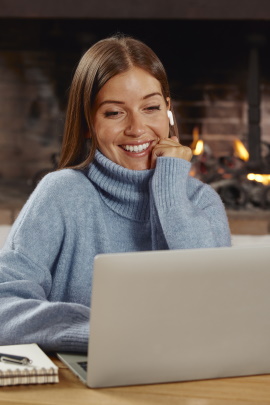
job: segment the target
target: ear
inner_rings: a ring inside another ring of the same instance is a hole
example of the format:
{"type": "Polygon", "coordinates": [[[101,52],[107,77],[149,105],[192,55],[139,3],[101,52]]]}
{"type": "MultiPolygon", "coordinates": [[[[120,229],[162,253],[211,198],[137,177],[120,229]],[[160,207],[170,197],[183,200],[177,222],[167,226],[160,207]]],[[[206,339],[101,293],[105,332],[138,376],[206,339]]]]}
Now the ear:
{"type": "Polygon", "coordinates": [[[171,108],[171,102],[170,97],[167,97],[166,99],[167,109],[170,110],[171,108]]]}

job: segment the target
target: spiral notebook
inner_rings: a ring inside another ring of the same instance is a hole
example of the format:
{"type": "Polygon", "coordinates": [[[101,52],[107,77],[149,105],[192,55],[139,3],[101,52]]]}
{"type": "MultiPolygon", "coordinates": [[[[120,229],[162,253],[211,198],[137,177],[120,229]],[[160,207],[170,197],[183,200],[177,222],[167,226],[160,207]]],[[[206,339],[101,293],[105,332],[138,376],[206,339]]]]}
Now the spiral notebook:
{"type": "Polygon", "coordinates": [[[0,386],[31,384],[59,383],[58,371],[58,368],[50,359],[39,347],[36,343],[31,344],[14,345],[4,346],[0,346],[0,386]],[[29,364],[16,364],[9,361],[9,357],[18,356],[26,358],[30,360],[29,364]]]}

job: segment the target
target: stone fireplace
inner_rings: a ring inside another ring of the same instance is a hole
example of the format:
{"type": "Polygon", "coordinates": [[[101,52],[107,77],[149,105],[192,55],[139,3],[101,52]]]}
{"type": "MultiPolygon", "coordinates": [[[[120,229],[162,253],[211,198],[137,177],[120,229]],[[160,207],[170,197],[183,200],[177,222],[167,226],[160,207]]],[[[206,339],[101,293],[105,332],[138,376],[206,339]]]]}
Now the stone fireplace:
{"type": "MultiPolygon", "coordinates": [[[[270,42],[270,4],[263,0],[256,1],[251,0],[235,2],[230,0],[217,2],[199,0],[178,2],[170,0],[164,5],[157,5],[153,1],[136,3],[118,0],[113,4],[108,1],[91,3],[81,0],[75,3],[67,1],[64,7],[61,2],[24,1],[24,8],[19,0],[12,0],[0,7],[0,178],[2,209],[6,211],[13,203],[4,203],[8,188],[21,202],[14,205],[13,213],[8,217],[11,222],[32,188],[35,175],[45,169],[53,169],[52,157],[60,148],[68,89],[75,67],[82,53],[96,41],[115,32],[123,32],[143,40],[156,51],[167,69],[182,143],[190,146],[194,140],[194,129],[216,159],[234,156],[233,144],[237,138],[251,151],[253,163],[260,154],[265,154],[270,137],[270,61],[268,57],[270,42]],[[254,62],[254,40],[256,53],[254,62]]],[[[256,208],[251,212],[252,220],[263,218],[265,226],[260,233],[268,233],[268,209],[262,212],[256,208]]],[[[239,220],[250,213],[229,212],[231,218],[239,220]]]]}

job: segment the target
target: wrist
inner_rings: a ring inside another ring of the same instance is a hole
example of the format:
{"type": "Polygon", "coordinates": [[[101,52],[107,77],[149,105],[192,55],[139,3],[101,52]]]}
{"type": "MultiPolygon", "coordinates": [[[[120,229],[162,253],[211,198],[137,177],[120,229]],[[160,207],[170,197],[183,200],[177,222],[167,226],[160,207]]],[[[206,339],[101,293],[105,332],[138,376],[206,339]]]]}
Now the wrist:
{"type": "Polygon", "coordinates": [[[191,163],[183,159],[177,158],[160,157],[157,160],[156,168],[152,180],[152,188],[155,198],[157,204],[167,209],[171,206],[175,205],[179,205],[180,200],[187,199],[186,187],[187,179],[188,179],[191,166],[191,163]]]}

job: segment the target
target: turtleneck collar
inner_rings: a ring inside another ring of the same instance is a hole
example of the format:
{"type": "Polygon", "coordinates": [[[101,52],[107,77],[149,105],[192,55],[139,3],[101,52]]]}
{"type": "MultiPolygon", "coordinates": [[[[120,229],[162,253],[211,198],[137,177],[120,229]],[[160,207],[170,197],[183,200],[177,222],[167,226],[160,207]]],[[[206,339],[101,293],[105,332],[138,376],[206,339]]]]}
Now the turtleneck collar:
{"type": "Polygon", "coordinates": [[[106,157],[98,150],[96,152],[94,161],[90,164],[88,172],[88,177],[96,187],[105,203],[113,210],[120,215],[133,220],[142,221],[148,221],[150,216],[149,207],[149,182],[153,174],[154,170],[144,170],[140,171],[127,169],[113,162],[106,157]]]}

